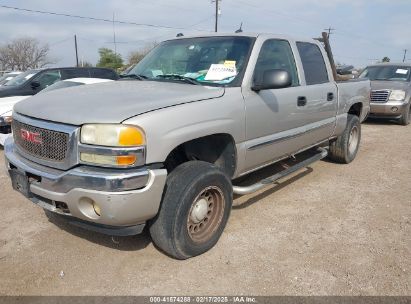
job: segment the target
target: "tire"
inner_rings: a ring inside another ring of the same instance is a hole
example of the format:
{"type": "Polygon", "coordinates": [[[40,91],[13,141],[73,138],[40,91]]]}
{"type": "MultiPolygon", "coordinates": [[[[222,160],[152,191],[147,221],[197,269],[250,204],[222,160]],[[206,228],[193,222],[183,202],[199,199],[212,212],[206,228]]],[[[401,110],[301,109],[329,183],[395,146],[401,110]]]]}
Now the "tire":
{"type": "Polygon", "coordinates": [[[211,249],[218,241],[228,220],[232,205],[233,195],[231,181],[218,167],[212,164],[200,161],[190,161],[179,166],[171,173],[167,179],[161,207],[159,213],[152,221],[149,229],[153,242],[168,255],[177,259],[185,259],[199,255],[211,249]]]}
{"type": "Polygon", "coordinates": [[[352,162],[355,158],[357,154],[359,147],[361,139],[361,125],[358,117],[354,115],[348,114],[347,125],[343,133],[334,141],[330,143],[329,152],[328,158],[333,161],[338,163],[347,164],[352,162]]]}
{"type": "Polygon", "coordinates": [[[404,126],[406,126],[410,124],[411,116],[411,105],[407,105],[407,107],[402,116],[399,120],[399,123],[404,126]]]}

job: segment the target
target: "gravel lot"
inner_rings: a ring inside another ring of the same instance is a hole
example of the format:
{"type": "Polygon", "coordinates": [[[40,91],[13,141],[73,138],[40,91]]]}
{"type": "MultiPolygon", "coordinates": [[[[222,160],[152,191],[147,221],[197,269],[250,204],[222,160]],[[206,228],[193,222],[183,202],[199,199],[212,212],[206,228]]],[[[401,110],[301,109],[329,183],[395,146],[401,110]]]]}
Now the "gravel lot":
{"type": "Polygon", "coordinates": [[[159,252],[152,244],[147,234],[135,237],[110,237],[89,232],[67,225],[58,217],[48,218],[41,209],[13,191],[2,162],[0,169],[0,295],[249,295],[411,295],[411,165],[411,126],[405,127],[390,123],[373,121],[363,124],[363,142],[357,158],[351,165],[339,165],[323,161],[259,193],[237,198],[226,230],[216,247],[202,256],[185,261],[176,261],[159,252]]]}

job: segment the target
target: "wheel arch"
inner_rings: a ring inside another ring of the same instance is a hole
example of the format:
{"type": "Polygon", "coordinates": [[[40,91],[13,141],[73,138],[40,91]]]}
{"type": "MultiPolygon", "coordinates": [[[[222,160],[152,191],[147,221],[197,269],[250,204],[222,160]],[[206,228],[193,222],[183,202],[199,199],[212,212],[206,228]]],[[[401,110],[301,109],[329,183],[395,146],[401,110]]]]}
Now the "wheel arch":
{"type": "Polygon", "coordinates": [[[231,134],[225,133],[215,133],[188,140],[177,144],[176,144],[168,154],[164,162],[166,169],[170,172],[183,163],[194,160],[199,160],[214,164],[222,169],[229,177],[233,177],[237,166],[237,151],[234,138],[231,134]]]}

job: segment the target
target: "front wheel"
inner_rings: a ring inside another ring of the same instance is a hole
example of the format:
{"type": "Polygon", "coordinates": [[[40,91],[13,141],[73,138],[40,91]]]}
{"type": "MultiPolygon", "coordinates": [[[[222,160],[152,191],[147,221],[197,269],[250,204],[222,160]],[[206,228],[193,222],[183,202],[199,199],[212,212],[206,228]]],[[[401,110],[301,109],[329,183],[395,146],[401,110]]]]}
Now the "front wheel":
{"type": "Polygon", "coordinates": [[[230,179],[216,166],[202,161],[190,161],[179,166],[170,174],[167,180],[161,208],[157,216],[150,224],[150,232],[153,242],[166,253],[177,259],[185,259],[202,254],[212,248],[217,242],[221,235],[228,220],[232,204],[232,187],[230,179]]]}
{"type": "Polygon", "coordinates": [[[343,133],[334,141],[330,145],[328,158],[338,163],[348,164],[354,160],[357,154],[359,147],[361,139],[361,126],[360,121],[358,117],[354,115],[348,114],[347,125],[343,133]]]}

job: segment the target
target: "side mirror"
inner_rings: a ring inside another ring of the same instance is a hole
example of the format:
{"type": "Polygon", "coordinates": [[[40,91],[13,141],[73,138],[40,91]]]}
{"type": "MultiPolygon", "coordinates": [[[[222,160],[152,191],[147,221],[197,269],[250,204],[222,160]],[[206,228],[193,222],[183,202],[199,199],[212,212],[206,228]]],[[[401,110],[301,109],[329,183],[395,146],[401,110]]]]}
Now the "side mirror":
{"type": "Polygon", "coordinates": [[[292,79],[290,74],[288,71],[280,69],[273,69],[264,71],[262,77],[257,77],[258,80],[255,81],[252,90],[255,91],[274,89],[278,89],[290,87],[292,84],[292,79]]]}
{"type": "Polygon", "coordinates": [[[32,81],[31,84],[30,83],[32,89],[34,90],[38,89],[41,85],[38,81],[32,81]]]}

